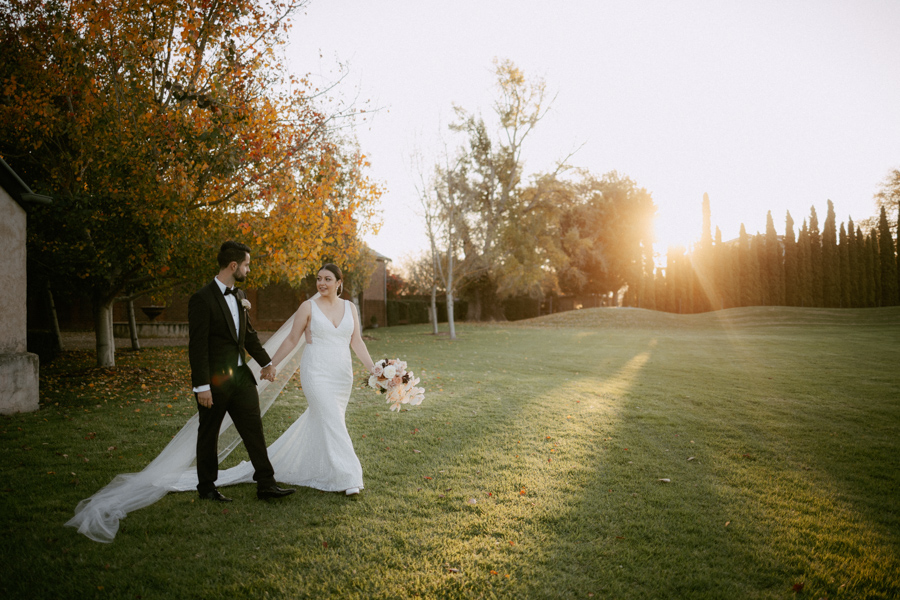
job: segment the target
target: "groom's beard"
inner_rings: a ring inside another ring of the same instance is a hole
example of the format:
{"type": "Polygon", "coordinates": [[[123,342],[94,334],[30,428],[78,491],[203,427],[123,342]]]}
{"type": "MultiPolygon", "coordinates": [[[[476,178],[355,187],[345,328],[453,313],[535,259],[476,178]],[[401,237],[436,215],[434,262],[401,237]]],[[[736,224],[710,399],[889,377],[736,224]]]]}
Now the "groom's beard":
{"type": "Polygon", "coordinates": [[[234,276],[234,281],[239,282],[243,283],[246,279],[246,275],[245,274],[241,274],[235,273],[234,276]]]}

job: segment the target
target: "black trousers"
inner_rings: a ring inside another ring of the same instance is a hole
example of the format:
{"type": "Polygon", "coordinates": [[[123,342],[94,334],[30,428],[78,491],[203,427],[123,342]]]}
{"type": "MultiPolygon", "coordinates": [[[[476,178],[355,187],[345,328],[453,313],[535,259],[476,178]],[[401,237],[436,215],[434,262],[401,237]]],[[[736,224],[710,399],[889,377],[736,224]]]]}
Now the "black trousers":
{"type": "Polygon", "coordinates": [[[253,477],[260,489],[275,485],[274,470],[269,460],[262,425],[256,382],[249,368],[245,365],[236,369],[233,376],[221,385],[212,387],[213,404],[210,408],[202,407],[198,401],[199,423],[197,446],[197,454],[198,492],[203,495],[216,489],[215,482],[218,475],[218,455],[217,447],[219,430],[226,413],[230,415],[236,429],[243,441],[255,470],[253,477]]]}

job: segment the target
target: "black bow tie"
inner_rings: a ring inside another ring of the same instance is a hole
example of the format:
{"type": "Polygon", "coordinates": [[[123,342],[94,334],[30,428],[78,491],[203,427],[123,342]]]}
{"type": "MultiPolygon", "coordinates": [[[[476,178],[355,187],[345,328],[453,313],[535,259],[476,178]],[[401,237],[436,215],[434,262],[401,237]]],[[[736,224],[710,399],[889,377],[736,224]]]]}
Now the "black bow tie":
{"type": "Polygon", "coordinates": [[[229,295],[237,295],[238,289],[236,288],[226,288],[224,291],[224,295],[227,297],[229,295]]]}

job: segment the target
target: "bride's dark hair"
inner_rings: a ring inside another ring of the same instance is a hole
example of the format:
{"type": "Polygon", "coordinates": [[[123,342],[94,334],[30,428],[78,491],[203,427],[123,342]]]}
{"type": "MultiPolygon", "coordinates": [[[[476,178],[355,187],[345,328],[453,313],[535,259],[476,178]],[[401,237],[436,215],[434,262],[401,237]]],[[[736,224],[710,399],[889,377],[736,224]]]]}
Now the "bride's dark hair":
{"type": "Polygon", "coordinates": [[[332,273],[335,277],[337,281],[342,281],[343,278],[341,270],[338,266],[332,263],[325,263],[319,270],[319,271],[323,270],[327,270],[332,273]]]}

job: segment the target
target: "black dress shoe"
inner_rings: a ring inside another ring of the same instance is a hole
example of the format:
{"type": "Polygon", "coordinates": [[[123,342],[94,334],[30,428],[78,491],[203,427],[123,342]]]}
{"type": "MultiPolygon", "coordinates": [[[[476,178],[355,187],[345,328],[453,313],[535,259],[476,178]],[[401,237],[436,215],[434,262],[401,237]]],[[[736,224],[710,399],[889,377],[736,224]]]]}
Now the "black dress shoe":
{"type": "Polygon", "coordinates": [[[217,490],[213,490],[204,494],[200,494],[200,500],[210,500],[220,502],[232,502],[232,499],[228,498],[223,495],[217,490]]]}
{"type": "Polygon", "coordinates": [[[257,494],[257,498],[261,500],[265,500],[279,498],[292,494],[297,490],[293,489],[287,489],[281,488],[276,485],[258,489],[257,494]]]}

